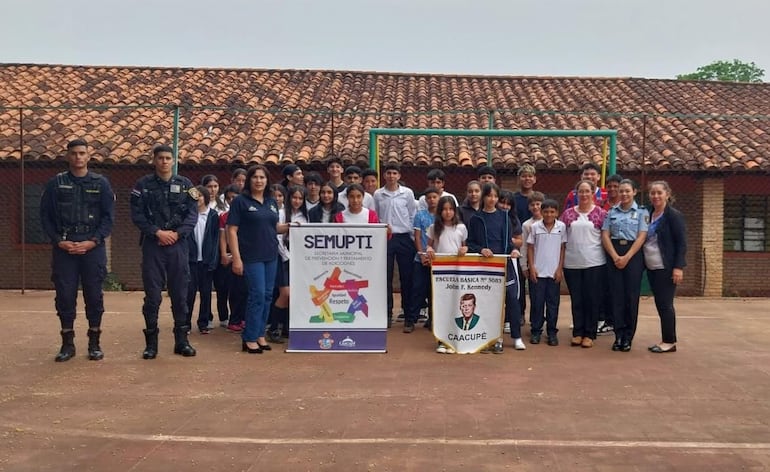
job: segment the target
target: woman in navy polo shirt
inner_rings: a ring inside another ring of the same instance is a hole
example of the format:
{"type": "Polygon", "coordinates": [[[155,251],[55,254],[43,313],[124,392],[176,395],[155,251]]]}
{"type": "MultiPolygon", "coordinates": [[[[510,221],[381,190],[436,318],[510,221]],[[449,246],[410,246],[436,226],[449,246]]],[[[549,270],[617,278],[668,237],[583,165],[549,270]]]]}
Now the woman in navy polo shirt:
{"type": "Polygon", "coordinates": [[[232,201],[227,222],[228,243],[232,254],[232,269],[235,274],[245,276],[248,293],[245,319],[246,325],[242,333],[242,350],[252,354],[258,354],[271,349],[265,338],[265,330],[271,304],[277,269],[277,233],[285,233],[288,229],[288,224],[279,224],[278,205],[269,193],[269,175],[266,167],[262,165],[254,165],[247,171],[246,184],[241,194],[232,201]]]}
{"type": "Polygon", "coordinates": [[[630,351],[637,324],[641,281],[644,268],[644,262],[641,250],[647,235],[649,219],[649,211],[638,206],[634,199],[637,192],[636,184],[627,178],[620,182],[619,189],[620,202],[610,210],[602,225],[602,243],[608,256],[607,262],[610,293],[613,308],[612,312],[615,318],[615,332],[616,338],[611,350],[625,352],[630,351]]]}

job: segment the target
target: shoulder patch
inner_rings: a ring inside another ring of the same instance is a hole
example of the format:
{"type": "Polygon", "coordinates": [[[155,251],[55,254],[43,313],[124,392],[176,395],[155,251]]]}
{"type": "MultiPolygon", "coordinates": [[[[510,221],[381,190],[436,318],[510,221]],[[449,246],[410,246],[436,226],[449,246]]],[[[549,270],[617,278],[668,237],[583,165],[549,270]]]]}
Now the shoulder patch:
{"type": "Polygon", "coordinates": [[[193,187],[187,190],[190,197],[197,201],[200,198],[201,194],[198,190],[197,188],[193,187]]]}

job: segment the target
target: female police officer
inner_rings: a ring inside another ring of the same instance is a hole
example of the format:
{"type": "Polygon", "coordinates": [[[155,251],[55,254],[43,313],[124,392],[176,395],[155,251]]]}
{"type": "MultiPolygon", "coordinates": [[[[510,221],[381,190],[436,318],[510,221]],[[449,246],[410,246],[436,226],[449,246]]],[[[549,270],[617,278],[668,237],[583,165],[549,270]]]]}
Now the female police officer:
{"type": "Polygon", "coordinates": [[[173,174],[172,162],[173,158],[172,149],[165,145],[158,145],[153,150],[153,161],[155,173],[139,178],[131,194],[131,220],[141,230],[142,262],[142,276],[145,294],[143,309],[146,327],[145,332],[146,348],[143,353],[143,359],[155,359],[158,348],[158,313],[161,301],[161,292],[166,282],[172,305],[175,343],[174,353],[187,357],[195,356],[196,350],[189,344],[188,335],[190,327],[187,323],[187,291],[190,277],[189,273],[187,240],[197,221],[197,202],[198,192],[186,177],[173,174]]]}
{"type": "Polygon", "coordinates": [[[82,283],[86,315],[89,325],[88,359],[101,361],[103,353],[100,347],[101,321],[104,310],[102,284],[105,277],[107,260],[104,239],[110,235],[113,225],[114,195],[107,178],[89,171],[87,165],[90,158],[86,141],[78,139],[68,142],[66,158],[70,170],[59,174],[48,182],[42,196],[40,214],[42,227],[52,244],[52,278],[56,291],[55,305],[61,326],[62,347],[54,360],[58,362],[68,361],[75,355],[74,328],[78,282],[82,283]]]}

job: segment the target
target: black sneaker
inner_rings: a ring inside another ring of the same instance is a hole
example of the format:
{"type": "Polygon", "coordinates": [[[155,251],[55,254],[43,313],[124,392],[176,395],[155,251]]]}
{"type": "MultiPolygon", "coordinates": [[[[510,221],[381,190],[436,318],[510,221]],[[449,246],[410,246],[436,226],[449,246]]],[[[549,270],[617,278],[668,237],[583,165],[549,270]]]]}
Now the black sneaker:
{"type": "Polygon", "coordinates": [[[530,343],[533,344],[539,344],[541,340],[541,334],[532,334],[530,339],[530,343]]]}
{"type": "Polygon", "coordinates": [[[413,332],[415,327],[413,322],[405,322],[403,330],[404,333],[411,333],[413,332]]]}
{"type": "Polygon", "coordinates": [[[554,335],[555,336],[548,336],[547,343],[550,346],[558,346],[559,344],[558,337],[554,335]]]}

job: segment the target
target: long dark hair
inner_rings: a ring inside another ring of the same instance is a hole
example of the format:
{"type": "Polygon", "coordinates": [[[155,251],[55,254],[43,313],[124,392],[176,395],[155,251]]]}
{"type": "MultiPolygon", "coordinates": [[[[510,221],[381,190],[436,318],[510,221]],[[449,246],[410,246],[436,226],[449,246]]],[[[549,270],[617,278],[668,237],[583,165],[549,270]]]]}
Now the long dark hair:
{"type": "Polygon", "coordinates": [[[300,193],[302,197],[302,202],[300,207],[295,211],[297,212],[304,216],[306,221],[309,221],[308,212],[306,202],[306,188],[295,185],[288,188],[284,201],[284,209],[286,221],[287,223],[291,222],[291,218],[295,212],[291,202],[292,196],[296,193],[300,193]]]}
{"type": "Polygon", "coordinates": [[[246,174],[246,181],[243,188],[242,193],[246,196],[251,197],[251,178],[255,175],[257,171],[261,170],[265,174],[266,178],[266,182],[265,193],[263,193],[263,197],[271,195],[264,195],[269,191],[270,185],[270,174],[266,166],[260,164],[256,164],[249,168],[246,174]]]}
{"type": "Polygon", "coordinates": [[[439,239],[446,226],[443,220],[442,213],[445,205],[449,204],[454,211],[454,215],[451,222],[451,226],[457,226],[459,223],[458,208],[454,198],[450,196],[444,196],[439,199],[437,206],[437,211],[434,223],[433,224],[433,233],[434,245],[437,245],[439,239]]]}

